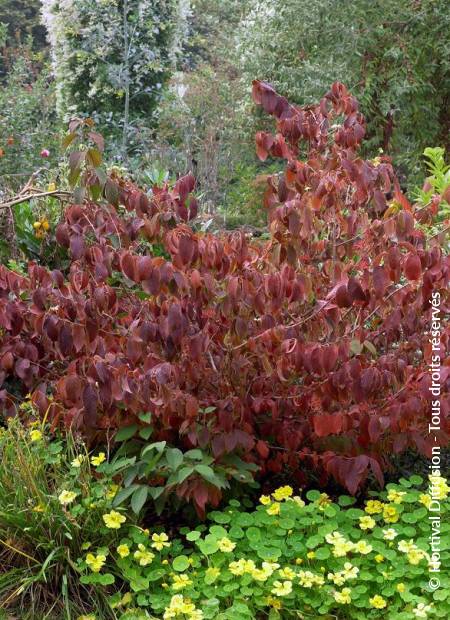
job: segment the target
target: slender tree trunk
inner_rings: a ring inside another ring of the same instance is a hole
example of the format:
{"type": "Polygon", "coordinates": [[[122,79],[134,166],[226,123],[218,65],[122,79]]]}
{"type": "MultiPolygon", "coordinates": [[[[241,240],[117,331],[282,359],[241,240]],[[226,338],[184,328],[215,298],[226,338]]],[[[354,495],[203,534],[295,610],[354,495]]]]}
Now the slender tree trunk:
{"type": "Polygon", "coordinates": [[[122,155],[125,162],[127,161],[127,150],[129,126],[130,89],[130,78],[129,47],[130,45],[128,29],[128,0],[123,0],[123,40],[124,62],[125,90],[124,116],[123,123],[122,148],[122,155]]]}

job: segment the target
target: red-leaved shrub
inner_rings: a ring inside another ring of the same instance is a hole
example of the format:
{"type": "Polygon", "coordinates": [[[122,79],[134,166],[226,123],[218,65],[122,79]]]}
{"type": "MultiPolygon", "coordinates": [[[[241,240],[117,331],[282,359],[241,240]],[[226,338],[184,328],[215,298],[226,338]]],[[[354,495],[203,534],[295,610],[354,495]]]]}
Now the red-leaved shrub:
{"type": "MultiPolygon", "coordinates": [[[[354,494],[371,471],[381,483],[389,455],[413,448],[428,456],[434,443],[429,436],[432,295],[440,294],[441,432],[436,433],[440,444],[448,443],[450,401],[449,298],[450,257],[444,255],[436,237],[430,240],[416,223],[420,212],[401,193],[388,156],[363,161],[357,153],[366,128],[356,100],[337,82],[316,106],[292,106],[266,83],[256,81],[253,92],[255,102],[276,118],[276,134],[258,133],[256,141],[258,157],[276,156],[286,159],[286,173],[270,177],[265,197],[270,231],[269,241],[252,241],[242,232],[214,234],[195,231],[197,208],[192,174],[178,180],[173,187],[154,188],[149,196],[128,182],[120,182],[119,207],[90,201],[68,206],[56,233],[57,242],[69,250],[70,267],[65,273],[29,263],[27,278],[0,266],[0,379],[2,408],[7,415],[16,412],[18,395],[30,392],[37,408],[54,425],[71,426],[98,440],[107,432],[138,421],[138,413],[151,412],[154,436],[184,448],[201,446],[219,461],[224,454],[237,453],[259,464],[264,472],[279,472],[287,466],[300,478],[304,464],[336,479],[354,494]],[[162,245],[168,258],[152,255],[150,244],[162,245]]],[[[208,501],[209,486],[187,480],[180,492],[202,506],[208,501]]]]}

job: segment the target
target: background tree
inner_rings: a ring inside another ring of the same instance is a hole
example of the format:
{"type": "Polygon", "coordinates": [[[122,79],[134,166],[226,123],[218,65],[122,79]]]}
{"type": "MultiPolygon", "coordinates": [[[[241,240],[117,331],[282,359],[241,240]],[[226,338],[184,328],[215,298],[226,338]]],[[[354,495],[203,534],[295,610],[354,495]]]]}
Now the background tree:
{"type": "Polygon", "coordinates": [[[420,170],[419,161],[424,148],[432,143],[448,147],[450,72],[450,47],[446,45],[450,23],[447,4],[444,0],[400,0],[396,2],[357,0],[322,0],[312,3],[305,0],[257,0],[250,3],[246,18],[242,20],[236,37],[235,62],[242,72],[242,78],[249,92],[251,82],[256,76],[273,84],[279,91],[297,103],[303,104],[315,101],[331,81],[338,79],[348,84],[360,101],[362,109],[368,120],[368,149],[381,148],[393,156],[404,180],[416,181],[420,170]]]}
{"type": "Polygon", "coordinates": [[[0,38],[0,45],[3,49],[0,58],[0,80],[3,80],[11,65],[12,60],[18,47],[30,40],[33,46],[33,51],[40,51],[46,47],[46,35],[45,28],[40,21],[40,10],[41,4],[40,0],[0,0],[0,21],[6,28],[6,35],[2,41],[0,38]]]}
{"type": "Polygon", "coordinates": [[[57,104],[59,115],[64,116],[83,113],[91,115],[114,131],[122,134],[122,152],[129,144],[130,127],[143,117],[148,121],[160,97],[161,90],[173,67],[175,57],[180,48],[180,38],[184,34],[183,23],[189,4],[186,0],[103,0],[99,2],[92,0],[43,0],[43,19],[48,31],[57,88],[57,104]]]}

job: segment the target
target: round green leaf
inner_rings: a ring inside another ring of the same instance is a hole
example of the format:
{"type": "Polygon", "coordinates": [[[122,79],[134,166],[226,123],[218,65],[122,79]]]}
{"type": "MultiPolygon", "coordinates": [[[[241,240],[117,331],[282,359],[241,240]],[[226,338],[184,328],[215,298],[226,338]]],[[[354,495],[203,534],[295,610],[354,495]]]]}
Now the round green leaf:
{"type": "Polygon", "coordinates": [[[184,555],[181,555],[174,558],[172,565],[174,570],[178,572],[184,572],[189,566],[190,565],[188,557],[184,555]]]}

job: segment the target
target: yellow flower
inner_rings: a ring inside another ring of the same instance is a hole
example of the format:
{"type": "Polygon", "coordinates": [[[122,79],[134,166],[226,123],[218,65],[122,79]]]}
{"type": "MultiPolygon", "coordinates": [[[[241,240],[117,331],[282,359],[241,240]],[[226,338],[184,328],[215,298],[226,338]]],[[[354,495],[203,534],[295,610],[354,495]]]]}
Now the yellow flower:
{"type": "Polygon", "coordinates": [[[403,593],[406,589],[405,585],[404,583],[401,583],[397,584],[396,588],[399,593],[403,593]]]}
{"type": "Polygon", "coordinates": [[[130,592],[126,592],[123,596],[120,602],[121,606],[125,606],[132,602],[132,595],[130,592]]]}
{"type": "Polygon", "coordinates": [[[209,577],[210,582],[214,582],[219,576],[221,572],[219,568],[215,567],[209,567],[205,572],[205,576],[209,577]]]}
{"type": "Polygon", "coordinates": [[[318,502],[319,509],[323,510],[324,508],[332,503],[332,501],[326,493],[321,493],[318,502]]]}
{"type": "Polygon", "coordinates": [[[38,505],[34,506],[32,510],[39,513],[45,512],[45,506],[44,506],[41,504],[36,504],[38,505]]]}
{"type": "Polygon", "coordinates": [[[410,541],[403,540],[399,541],[398,546],[398,550],[404,553],[408,553],[413,550],[417,549],[416,545],[412,539],[408,540],[410,541]]]}
{"type": "Polygon", "coordinates": [[[236,543],[233,542],[226,537],[221,538],[217,543],[219,548],[221,552],[227,553],[232,552],[236,546],[236,543]]]}
{"type": "MultiPolygon", "coordinates": [[[[237,576],[240,576],[247,572],[247,573],[251,573],[257,568],[253,560],[248,560],[241,558],[240,560],[231,562],[228,567],[231,573],[237,576]]],[[[280,565],[276,565],[277,569],[280,565]]],[[[265,564],[263,563],[263,569],[265,564]]]]}
{"type": "Polygon", "coordinates": [[[94,614],[90,614],[88,615],[83,615],[78,617],[77,620],[96,620],[96,616],[94,614]]]}
{"type": "Polygon", "coordinates": [[[138,550],[134,552],[134,558],[139,561],[140,566],[145,566],[152,563],[155,556],[152,552],[148,551],[144,545],[141,542],[138,546],[138,550]]]}
{"type": "Polygon", "coordinates": [[[107,528],[112,529],[119,529],[124,522],[126,521],[126,517],[118,512],[111,509],[111,512],[102,516],[104,522],[107,528]]]}
{"type": "Polygon", "coordinates": [[[285,579],[292,580],[295,578],[296,574],[290,567],[286,567],[284,568],[279,570],[279,574],[281,578],[285,579]]]}
{"type": "Polygon", "coordinates": [[[347,579],[355,579],[357,576],[359,572],[359,568],[355,566],[353,566],[350,562],[346,562],[344,565],[344,570],[342,571],[347,579]]]}
{"type": "Polygon", "coordinates": [[[106,556],[102,554],[95,556],[91,553],[86,555],[86,564],[88,565],[92,572],[99,573],[104,564],[106,560],[106,556]]]}
{"type": "Polygon", "coordinates": [[[152,540],[153,542],[151,546],[159,551],[160,551],[165,547],[170,547],[171,543],[168,542],[169,539],[166,533],[162,532],[164,533],[158,534],[154,533],[153,535],[152,533],[152,540]]]}
{"type": "Polygon", "coordinates": [[[385,559],[383,555],[379,554],[378,553],[375,557],[375,561],[378,563],[382,563],[384,560],[385,559]]]}
{"type": "Polygon", "coordinates": [[[30,431],[30,438],[32,442],[37,442],[41,440],[43,436],[41,431],[36,429],[30,431]]]}
{"type": "Polygon", "coordinates": [[[96,456],[91,457],[91,464],[96,467],[97,467],[103,463],[106,459],[106,456],[104,452],[101,452],[96,456]]]}
{"type": "Polygon", "coordinates": [[[419,498],[419,502],[423,504],[428,510],[430,506],[432,501],[432,500],[431,496],[428,494],[421,494],[419,498]]]}
{"type": "Polygon", "coordinates": [[[425,552],[422,550],[417,548],[412,550],[408,553],[407,554],[408,561],[411,565],[415,565],[419,564],[421,560],[425,558],[426,556],[425,552]]]}
{"type": "Polygon", "coordinates": [[[389,528],[387,529],[383,529],[383,538],[386,540],[391,541],[395,539],[395,538],[398,534],[393,528],[389,528]]]}
{"type": "Polygon", "coordinates": [[[314,559],[315,557],[315,552],[313,551],[309,551],[308,553],[307,551],[307,555],[306,553],[308,559],[314,559]]]}
{"type": "Polygon", "coordinates": [[[337,603],[344,604],[350,604],[352,599],[351,598],[351,589],[349,588],[343,588],[341,592],[338,591],[334,592],[334,598],[337,603]]]}
{"type": "Polygon", "coordinates": [[[117,553],[121,556],[119,557],[123,558],[127,557],[130,553],[130,550],[127,544],[122,544],[117,547],[117,553]]]}
{"type": "Polygon", "coordinates": [[[373,549],[371,545],[366,542],[367,541],[361,540],[363,541],[358,541],[354,546],[354,550],[361,554],[365,555],[369,554],[372,550],[373,549]]]}
{"type": "Polygon", "coordinates": [[[295,562],[297,565],[301,565],[303,563],[303,559],[301,558],[296,558],[295,562]]]}
{"type": "Polygon", "coordinates": [[[346,554],[354,549],[354,544],[350,541],[346,540],[340,532],[335,531],[335,532],[326,535],[325,538],[326,542],[333,545],[333,553],[334,557],[342,557],[346,556],[346,554]]]}
{"type": "Polygon", "coordinates": [[[398,513],[395,507],[396,506],[389,505],[385,505],[383,509],[383,517],[386,523],[395,523],[398,521],[399,517],[398,513]]]}
{"type": "Polygon", "coordinates": [[[275,490],[272,494],[273,498],[277,501],[282,501],[287,499],[292,496],[293,492],[293,491],[292,487],[286,485],[275,490]]]}
{"type": "Polygon", "coordinates": [[[363,530],[373,529],[375,527],[376,523],[376,522],[372,517],[368,516],[364,516],[359,518],[359,527],[363,530]]]}
{"type": "Polygon", "coordinates": [[[295,496],[291,498],[289,498],[290,501],[294,501],[298,506],[303,508],[305,505],[305,503],[303,499],[299,496],[295,496]]]}
{"type": "Polygon", "coordinates": [[[310,588],[314,585],[323,585],[324,579],[322,575],[317,575],[309,571],[305,571],[301,570],[298,575],[299,579],[299,582],[301,586],[306,588],[310,588]]]}
{"type": "Polygon", "coordinates": [[[58,499],[61,505],[66,505],[70,503],[76,498],[77,494],[77,493],[65,490],[64,490],[59,494],[58,499]]]}
{"type": "Polygon", "coordinates": [[[371,606],[377,609],[381,609],[386,608],[387,604],[386,600],[379,595],[376,595],[368,600],[371,606]]]}
{"type": "Polygon", "coordinates": [[[71,465],[72,467],[76,468],[80,468],[83,461],[84,457],[83,455],[79,455],[74,459],[72,460],[71,465]]]}
{"type": "Polygon", "coordinates": [[[239,559],[241,560],[231,562],[228,567],[231,573],[236,576],[240,576],[244,574],[246,572],[245,561],[244,559],[239,559]]]}
{"type": "Polygon", "coordinates": [[[365,512],[371,515],[374,514],[378,514],[383,512],[383,508],[384,504],[378,500],[368,500],[366,504],[365,512]]]}
{"type": "Polygon", "coordinates": [[[273,584],[273,589],[272,587],[271,593],[275,595],[280,597],[289,595],[292,591],[292,583],[291,581],[287,581],[281,582],[276,580],[273,584]]]}
{"type": "Polygon", "coordinates": [[[173,582],[172,586],[174,590],[180,590],[190,585],[192,585],[192,580],[187,576],[189,575],[182,574],[180,575],[174,575],[173,578],[173,582]]]}
{"type": "Polygon", "coordinates": [[[344,575],[341,571],[336,573],[328,573],[327,578],[335,584],[335,585],[340,586],[344,584],[346,580],[344,575]]]}
{"type": "Polygon", "coordinates": [[[273,515],[274,516],[279,515],[280,511],[280,503],[276,502],[274,502],[266,511],[269,515],[273,515]]]}
{"type": "Polygon", "coordinates": [[[271,573],[262,569],[255,568],[251,573],[250,573],[253,579],[264,582],[265,581],[270,577],[271,573]]]}
{"type": "Polygon", "coordinates": [[[339,531],[335,531],[331,533],[326,535],[325,538],[326,542],[332,545],[333,545],[346,539],[344,537],[339,531]]]}
{"type": "Polygon", "coordinates": [[[188,616],[190,620],[203,620],[203,613],[201,610],[197,610],[194,604],[188,599],[186,599],[180,594],[173,596],[168,607],[165,608],[164,617],[163,615],[164,620],[178,616],[184,614],[188,616]]]}
{"type": "Polygon", "coordinates": [[[282,608],[282,604],[280,600],[271,596],[268,596],[266,600],[266,604],[269,606],[274,608],[275,609],[279,610],[282,608]]]}
{"type": "Polygon", "coordinates": [[[268,505],[271,503],[271,499],[270,496],[266,495],[262,495],[259,499],[260,503],[264,505],[268,505]]]}
{"type": "Polygon", "coordinates": [[[115,484],[111,484],[109,488],[106,492],[105,495],[106,499],[110,500],[114,498],[117,493],[117,492],[119,489],[119,485],[115,484]]]}
{"type": "Polygon", "coordinates": [[[427,604],[420,602],[422,603],[418,603],[418,604],[412,611],[416,618],[426,618],[429,611],[431,611],[431,605],[425,605],[427,604]]]}
{"type": "Polygon", "coordinates": [[[398,504],[402,503],[403,499],[403,496],[406,495],[406,492],[402,492],[395,490],[390,490],[387,497],[389,501],[398,504]]]}

